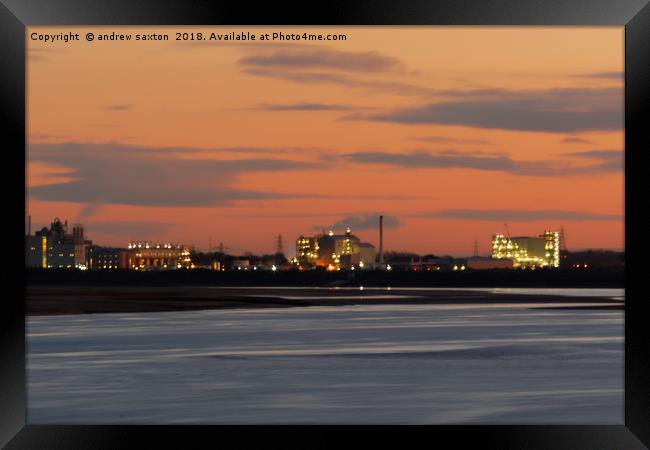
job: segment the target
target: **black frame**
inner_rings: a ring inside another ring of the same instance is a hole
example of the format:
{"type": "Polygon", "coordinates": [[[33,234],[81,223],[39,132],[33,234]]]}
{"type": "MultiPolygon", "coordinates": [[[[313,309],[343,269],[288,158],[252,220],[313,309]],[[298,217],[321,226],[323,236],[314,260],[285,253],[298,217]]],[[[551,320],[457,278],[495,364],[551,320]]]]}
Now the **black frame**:
{"type": "MultiPolygon", "coordinates": [[[[648,128],[641,120],[650,113],[650,7],[646,0],[592,0],[588,2],[559,0],[493,0],[395,1],[385,0],[346,2],[304,2],[295,5],[261,2],[253,8],[245,2],[212,2],[205,0],[112,0],[0,0],[0,117],[11,132],[4,135],[3,157],[10,165],[3,178],[5,198],[17,202],[8,212],[7,255],[22,255],[24,224],[16,212],[24,207],[24,156],[19,152],[25,149],[25,27],[40,25],[278,25],[565,25],[588,26],[612,25],[625,26],[625,203],[626,267],[629,274],[626,278],[625,337],[625,425],[615,426],[438,426],[416,427],[421,437],[431,444],[447,437],[460,444],[477,443],[482,447],[547,449],[554,448],[626,449],[650,447],[650,363],[650,341],[642,312],[643,293],[638,279],[629,273],[643,258],[639,228],[642,223],[640,207],[634,188],[639,179],[641,151],[650,148],[648,128]]],[[[333,427],[303,427],[314,433],[308,441],[288,438],[295,430],[281,437],[284,427],[255,428],[255,433],[248,427],[188,426],[47,426],[25,425],[25,321],[23,268],[6,266],[1,275],[14,294],[3,298],[0,363],[0,445],[10,448],[112,448],[133,445],[133,439],[178,446],[224,443],[226,438],[236,438],[237,445],[252,442],[256,436],[288,443],[329,445],[340,443],[328,437],[333,427]],[[9,275],[9,269],[17,271],[15,276],[9,275]]],[[[406,431],[410,438],[414,428],[377,427],[367,431],[380,440],[395,431],[406,431]]]]}

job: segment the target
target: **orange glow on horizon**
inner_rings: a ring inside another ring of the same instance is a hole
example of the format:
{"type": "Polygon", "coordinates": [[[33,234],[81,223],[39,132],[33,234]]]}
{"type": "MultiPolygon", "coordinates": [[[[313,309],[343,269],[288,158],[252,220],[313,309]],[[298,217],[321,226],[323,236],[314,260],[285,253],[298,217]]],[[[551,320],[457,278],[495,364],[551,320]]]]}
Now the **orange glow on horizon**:
{"type": "MultiPolygon", "coordinates": [[[[489,254],[491,237],[507,223],[512,235],[537,236],[547,229],[565,228],[568,248],[624,248],[623,102],[624,27],[280,27],[183,27],[183,32],[269,32],[346,33],[348,41],[296,42],[175,42],[175,27],[87,27],[95,33],[169,33],[172,40],[147,42],[85,42],[86,26],[64,29],[82,34],[81,42],[46,43],[29,39],[31,33],[60,33],[61,27],[29,27],[27,79],[28,134],[26,203],[33,230],[49,225],[54,216],[85,224],[87,237],[100,245],[124,247],[133,240],[183,243],[203,251],[221,241],[231,254],[274,253],[278,233],[290,244],[300,235],[311,236],[331,228],[343,234],[346,225],[363,241],[378,246],[378,229],[372,218],[381,214],[396,221],[384,225],[384,251],[410,251],[421,254],[471,256],[475,239],[483,256],[489,254]],[[522,105],[536,110],[535,115],[517,114],[522,105]],[[620,123],[611,121],[620,107],[620,123]],[[611,101],[620,90],[621,104],[611,101]]],[[[286,257],[293,257],[293,245],[284,245],[286,257]]]]}

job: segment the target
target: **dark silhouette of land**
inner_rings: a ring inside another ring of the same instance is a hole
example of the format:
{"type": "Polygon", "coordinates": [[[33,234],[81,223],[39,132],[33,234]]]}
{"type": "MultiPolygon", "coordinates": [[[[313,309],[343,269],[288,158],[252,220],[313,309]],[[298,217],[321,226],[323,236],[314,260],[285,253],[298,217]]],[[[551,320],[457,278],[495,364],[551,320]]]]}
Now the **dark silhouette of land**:
{"type": "Polygon", "coordinates": [[[175,311],[235,308],[263,308],[384,304],[464,304],[525,303],[546,304],[554,308],[623,309],[625,302],[602,297],[570,297],[543,294],[537,295],[498,292],[463,290],[474,287],[543,287],[622,288],[624,283],[623,271],[501,271],[422,273],[369,271],[360,273],[346,272],[214,272],[206,270],[155,272],[148,273],[125,271],[88,272],[57,270],[28,270],[27,274],[26,311],[28,315],[74,314],[87,313],[175,311]]]}
{"type": "Polygon", "coordinates": [[[507,270],[509,269],[450,271],[350,271],[330,272],[319,270],[300,271],[296,270],[284,271],[232,271],[218,272],[205,269],[164,271],[160,272],[143,272],[123,270],[87,271],[56,269],[26,269],[26,284],[34,286],[72,286],[76,285],[91,286],[297,286],[375,286],[388,287],[546,287],[623,288],[625,283],[624,269],[620,268],[579,270],[569,269],[507,270]]]}

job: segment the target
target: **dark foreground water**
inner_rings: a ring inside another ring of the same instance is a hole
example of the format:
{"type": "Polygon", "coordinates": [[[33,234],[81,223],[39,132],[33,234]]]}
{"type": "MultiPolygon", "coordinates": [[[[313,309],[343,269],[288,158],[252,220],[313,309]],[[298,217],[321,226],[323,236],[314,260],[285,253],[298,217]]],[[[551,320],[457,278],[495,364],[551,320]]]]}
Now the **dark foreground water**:
{"type": "Polygon", "coordinates": [[[28,423],[54,424],[245,423],[326,423],[623,424],[624,352],[623,311],[554,309],[533,309],[536,305],[357,305],[353,306],[51,316],[28,317],[28,342],[28,423]]]}

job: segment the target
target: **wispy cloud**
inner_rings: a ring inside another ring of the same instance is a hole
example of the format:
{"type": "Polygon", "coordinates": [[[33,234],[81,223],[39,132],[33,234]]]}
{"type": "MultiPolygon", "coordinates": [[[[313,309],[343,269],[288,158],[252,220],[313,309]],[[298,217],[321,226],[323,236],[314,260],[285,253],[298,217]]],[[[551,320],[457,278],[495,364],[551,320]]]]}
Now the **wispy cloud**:
{"type": "Polygon", "coordinates": [[[603,79],[624,80],[624,71],[599,71],[597,72],[591,72],[579,74],[576,74],[575,77],[584,78],[599,79],[603,79]]]}
{"type": "Polygon", "coordinates": [[[453,144],[459,144],[482,145],[493,145],[493,143],[487,140],[483,139],[473,139],[459,138],[443,136],[425,136],[421,137],[412,137],[409,139],[432,143],[453,144]]]}
{"type": "Polygon", "coordinates": [[[356,230],[361,230],[378,229],[379,223],[379,216],[383,214],[383,226],[386,228],[393,229],[398,228],[401,224],[397,217],[390,215],[378,213],[359,213],[361,214],[349,215],[329,225],[324,226],[322,225],[313,227],[314,230],[330,229],[337,230],[343,230],[350,227],[353,233],[356,230]]]}
{"type": "Polygon", "coordinates": [[[348,105],[334,104],[329,104],[314,102],[298,102],[300,103],[286,104],[275,104],[263,103],[249,109],[269,111],[332,111],[341,110],[360,109],[348,105]]]}
{"type": "Polygon", "coordinates": [[[88,235],[100,234],[108,236],[112,236],[127,237],[127,239],[138,239],[144,237],[150,238],[167,232],[180,225],[173,223],[167,223],[151,221],[108,221],[84,221],[84,228],[88,235]]]}
{"type": "Polygon", "coordinates": [[[560,210],[524,210],[490,209],[486,210],[480,209],[451,209],[431,212],[425,212],[418,214],[421,217],[483,221],[516,222],[561,220],[570,221],[620,221],[624,218],[620,215],[560,210]]]}
{"type": "Polygon", "coordinates": [[[383,55],[375,51],[361,52],[349,52],[326,49],[311,50],[299,51],[279,51],[269,54],[261,54],[246,56],[239,59],[238,63],[245,66],[253,67],[276,68],[309,69],[323,69],[357,72],[374,72],[403,70],[403,63],[397,58],[383,55]]]}
{"type": "Polygon", "coordinates": [[[564,154],[564,156],[574,157],[580,160],[589,159],[597,161],[588,165],[567,161],[516,161],[503,154],[486,154],[452,151],[432,153],[425,151],[418,150],[406,153],[375,152],[357,152],[345,154],[341,157],[353,162],[368,164],[382,164],[410,168],[455,168],[505,172],[515,175],[530,176],[556,176],[579,175],[618,171],[622,170],[622,160],[616,158],[622,152],[610,151],[564,154]]]}
{"type": "Polygon", "coordinates": [[[624,152],[619,150],[606,149],[608,150],[594,150],[579,152],[566,153],[565,155],[567,156],[583,158],[603,160],[616,161],[622,161],[624,157],[624,152]]]}
{"type": "Polygon", "coordinates": [[[238,176],[245,172],[287,171],[322,167],[322,163],[299,162],[275,158],[223,160],[200,158],[182,158],[201,151],[203,149],[176,147],[141,147],[115,143],[101,144],[71,143],[56,144],[34,144],[29,146],[29,160],[55,164],[71,169],[72,182],[35,186],[28,189],[31,196],[43,200],[76,202],[90,204],[115,204],[161,206],[193,206],[228,205],[237,200],[248,200],[295,197],[283,194],[239,189],[232,187],[238,176]]]}
{"type": "Polygon", "coordinates": [[[621,171],[624,167],[624,152],[619,150],[593,150],[589,151],[569,153],[564,155],[570,157],[595,161],[595,165],[587,166],[592,173],[621,171]]]}
{"type": "Polygon", "coordinates": [[[82,207],[78,214],[77,219],[79,221],[87,221],[87,219],[93,216],[99,212],[104,206],[100,203],[88,203],[82,207]]]}
{"type": "Polygon", "coordinates": [[[410,108],[399,109],[388,113],[367,115],[357,113],[341,117],[347,120],[363,120],[415,125],[424,124],[465,126],[478,128],[544,132],[570,132],[594,130],[614,131],[623,129],[623,90],[618,88],[587,89],[567,88],[546,90],[510,91],[505,90],[487,89],[468,91],[446,91],[442,94],[462,99],[431,103],[410,108]]]}
{"type": "Polygon", "coordinates": [[[430,96],[434,92],[431,88],[410,83],[406,83],[397,81],[387,81],[368,79],[362,79],[355,77],[351,77],[343,73],[319,72],[302,72],[282,70],[271,70],[256,67],[244,69],[243,72],[250,75],[279,79],[296,83],[307,84],[328,84],[342,86],[350,88],[359,88],[374,92],[381,92],[390,93],[407,96],[430,96]]]}
{"type": "Polygon", "coordinates": [[[592,141],[583,138],[573,137],[569,136],[559,141],[561,143],[590,144],[591,142],[592,141]]]}
{"type": "Polygon", "coordinates": [[[102,107],[103,110],[110,111],[127,111],[133,109],[134,105],[130,104],[112,104],[110,105],[106,105],[102,107]]]}

